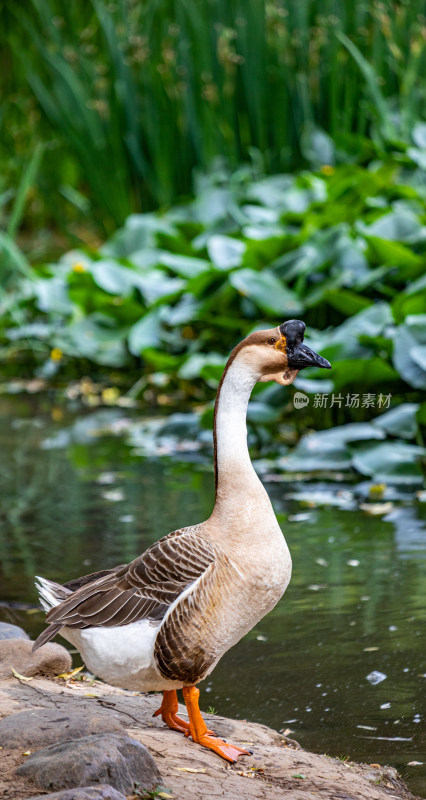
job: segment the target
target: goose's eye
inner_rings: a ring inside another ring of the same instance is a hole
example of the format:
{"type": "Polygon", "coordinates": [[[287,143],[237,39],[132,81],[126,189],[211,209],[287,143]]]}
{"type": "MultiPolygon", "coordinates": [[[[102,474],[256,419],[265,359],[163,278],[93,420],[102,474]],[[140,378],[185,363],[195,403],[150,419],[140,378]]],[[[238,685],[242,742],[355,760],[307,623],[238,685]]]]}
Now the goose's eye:
{"type": "Polygon", "coordinates": [[[275,338],[271,338],[268,340],[268,344],[272,345],[276,343],[276,339],[275,338]]]}

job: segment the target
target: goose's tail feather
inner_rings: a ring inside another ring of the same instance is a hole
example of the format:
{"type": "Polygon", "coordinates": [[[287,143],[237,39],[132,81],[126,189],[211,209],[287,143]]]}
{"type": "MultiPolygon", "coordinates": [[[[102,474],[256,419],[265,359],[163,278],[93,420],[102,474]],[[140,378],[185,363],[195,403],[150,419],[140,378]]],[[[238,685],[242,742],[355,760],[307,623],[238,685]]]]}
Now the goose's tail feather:
{"type": "MultiPolygon", "coordinates": [[[[49,612],[52,608],[58,605],[72,593],[71,590],[59,584],[39,576],[36,576],[36,586],[38,591],[41,604],[45,612],[49,612]]],[[[51,624],[41,633],[34,643],[32,650],[33,652],[40,647],[49,641],[64,627],[60,624],[51,624]]]]}
{"type": "Polygon", "coordinates": [[[63,627],[61,624],[52,624],[47,627],[38,637],[35,641],[32,648],[32,652],[33,652],[43,645],[50,641],[63,627]]]}
{"type": "Polygon", "coordinates": [[[59,604],[64,600],[72,593],[71,590],[57,583],[36,575],[36,587],[38,591],[41,604],[46,613],[59,604]]]}

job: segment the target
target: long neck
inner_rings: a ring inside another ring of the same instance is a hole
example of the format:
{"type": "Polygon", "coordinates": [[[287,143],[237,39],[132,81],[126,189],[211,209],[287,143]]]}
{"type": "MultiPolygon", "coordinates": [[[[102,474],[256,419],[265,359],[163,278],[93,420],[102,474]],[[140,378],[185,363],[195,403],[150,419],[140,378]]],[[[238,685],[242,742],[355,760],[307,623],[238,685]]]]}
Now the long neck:
{"type": "Polygon", "coordinates": [[[237,356],[229,364],[222,379],[216,399],[214,421],[214,447],[216,494],[216,507],[228,499],[234,500],[240,492],[246,494],[252,490],[259,489],[264,490],[252,466],[248,450],[246,420],[248,403],[253,387],[259,376],[246,364],[241,362],[237,356]]]}

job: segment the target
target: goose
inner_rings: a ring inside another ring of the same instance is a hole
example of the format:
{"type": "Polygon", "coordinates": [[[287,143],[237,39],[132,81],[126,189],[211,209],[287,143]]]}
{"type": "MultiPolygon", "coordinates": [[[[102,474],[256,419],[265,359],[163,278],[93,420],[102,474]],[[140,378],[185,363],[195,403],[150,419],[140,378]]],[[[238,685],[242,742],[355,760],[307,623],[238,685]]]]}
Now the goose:
{"type": "Polygon", "coordinates": [[[217,394],[214,415],[215,504],[210,517],[204,522],[174,531],[159,540],[129,564],[91,574],[62,585],[37,577],[37,586],[48,625],[34,643],[34,651],[59,633],[78,649],[88,670],[109,683],[130,690],[163,692],[161,706],[156,712],[168,727],[182,733],[231,762],[250,752],[221,739],[209,730],[200,712],[198,683],[209,675],[225,652],[235,644],[275,606],[287,588],[291,573],[291,557],[268,496],[251,463],[247,445],[246,415],[249,397],[256,382],[274,381],[285,386],[292,383],[301,369],[311,366],[330,368],[329,362],[304,344],[305,323],[299,320],[289,320],[277,327],[252,333],[235,347],[227,361],[217,394]],[[182,689],[189,722],[178,716],[177,689],[182,689]]]}

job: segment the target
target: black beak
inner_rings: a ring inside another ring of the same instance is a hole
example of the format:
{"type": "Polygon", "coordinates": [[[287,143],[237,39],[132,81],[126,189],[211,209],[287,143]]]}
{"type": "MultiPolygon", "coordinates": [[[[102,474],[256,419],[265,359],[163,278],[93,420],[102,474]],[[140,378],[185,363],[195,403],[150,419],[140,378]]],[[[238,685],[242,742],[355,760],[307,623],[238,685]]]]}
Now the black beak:
{"type": "Polygon", "coordinates": [[[324,358],[316,353],[303,343],[305,329],[306,327],[304,322],[300,320],[290,320],[280,325],[280,330],[282,334],[286,339],[286,352],[289,368],[301,370],[306,367],[318,367],[331,369],[331,364],[324,358]]]}
{"type": "Polygon", "coordinates": [[[287,352],[288,364],[289,367],[295,369],[302,369],[306,367],[319,367],[329,369],[331,369],[331,365],[328,360],[327,360],[302,343],[297,343],[295,347],[293,348],[291,353],[287,352]]]}

